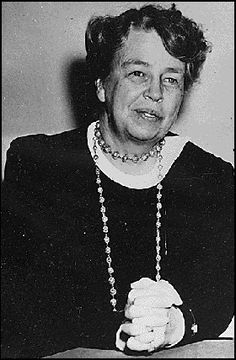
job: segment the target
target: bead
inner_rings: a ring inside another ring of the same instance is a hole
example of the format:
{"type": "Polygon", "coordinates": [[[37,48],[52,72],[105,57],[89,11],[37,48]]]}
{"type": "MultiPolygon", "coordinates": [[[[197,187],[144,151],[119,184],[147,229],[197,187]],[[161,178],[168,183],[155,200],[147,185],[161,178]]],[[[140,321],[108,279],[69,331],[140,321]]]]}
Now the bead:
{"type": "Polygon", "coordinates": [[[101,206],[100,212],[101,211],[103,213],[105,213],[106,209],[105,206],[101,206]]]}
{"type": "Polygon", "coordinates": [[[100,147],[105,145],[105,141],[101,139],[100,140],[99,138],[98,143],[100,147]]]}
{"type": "Polygon", "coordinates": [[[98,159],[98,155],[95,154],[93,157],[94,161],[97,161],[98,159]]]}
{"type": "Polygon", "coordinates": [[[126,162],[128,159],[128,155],[126,154],[122,156],[122,162],[126,162]]]}
{"type": "Polygon", "coordinates": [[[99,130],[95,130],[95,134],[96,138],[100,138],[101,136],[101,132],[99,130]]]}
{"type": "Polygon", "coordinates": [[[99,202],[102,203],[105,201],[104,197],[101,196],[99,199],[99,202]]]}
{"type": "Polygon", "coordinates": [[[151,157],[154,157],[156,152],[155,151],[153,148],[152,151],[151,149],[149,153],[151,157]]]}
{"type": "Polygon", "coordinates": [[[102,220],[105,224],[108,220],[108,219],[104,214],[103,212],[102,220]]]}
{"type": "Polygon", "coordinates": [[[115,161],[120,155],[118,151],[114,151],[116,152],[112,153],[112,156],[115,161]]]}
{"type": "Polygon", "coordinates": [[[102,187],[98,187],[98,190],[96,190],[100,193],[104,192],[103,191],[102,187]]]}
{"type": "Polygon", "coordinates": [[[161,190],[163,187],[160,183],[156,186],[158,190],[161,190]]]}
{"type": "Polygon", "coordinates": [[[132,158],[132,162],[137,163],[139,161],[139,157],[135,154],[132,158]]]}
{"type": "Polygon", "coordinates": [[[106,233],[104,240],[106,244],[108,244],[110,240],[109,237],[108,238],[106,233]]]}
{"type": "Polygon", "coordinates": [[[116,289],[112,288],[110,290],[110,294],[114,296],[117,292],[116,289]]]}
{"type": "Polygon", "coordinates": [[[160,221],[156,221],[156,226],[158,229],[161,225],[161,222],[160,221]]]}
{"type": "Polygon", "coordinates": [[[111,153],[112,152],[110,147],[111,146],[107,145],[102,148],[105,153],[111,153]]]}
{"type": "Polygon", "coordinates": [[[111,248],[110,247],[106,247],[105,252],[108,254],[112,253],[111,252],[111,248]]]}
{"type": "Polygon", "coordinates": [[[141,160],[145,161],[149,158],[149,154],[144,154],[141,156],[141,160]]]}
{"type": "Polygon", "coordinates": [[[111,285],[114,285],[115,281],[115,278],[111,276],[111,278],[110,276],[108,280],[111,285]]]}
{"type": "Polygon", "coordinates": [[[158,200],[160,200],[162,196],[162,194],[158,193],[156,197],[157,197],[158,200]]]}
{"type": "Polygon", "coordinates": [[[106,233],[108,232],[108,226],[104,225],[106,226],[103,226],[103,232],[106,233]]]}
{"type": "Polygon", "coordinates": [[[101,184],[101,179],[99,178],[97,178],[96,181],[97,184],[101,184]]]}
{"type": "Polygon", "coordinates": [[[110,303],[113,305],[111,306],[115,306],[117,302],[116,299],[114,299],[114,298],[110,300],[110,303]]]}
{"type": "Polygon", "coordinates": [[[156,206],[158,208],[156,209],[161,209],[162,207],[162,205],[159,201],[156,206]]]}
{"type": "Polygon", "coordinates": [[[114,269],[112,267],[108,267],[108,273],[110,274],[114,273],[114,269]]]}

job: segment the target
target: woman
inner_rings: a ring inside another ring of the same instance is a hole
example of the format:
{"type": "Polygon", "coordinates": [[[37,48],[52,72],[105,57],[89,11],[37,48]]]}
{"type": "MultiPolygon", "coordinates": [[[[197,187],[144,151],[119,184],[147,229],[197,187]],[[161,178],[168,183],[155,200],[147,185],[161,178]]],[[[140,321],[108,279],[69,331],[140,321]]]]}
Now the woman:
{"type": "Polygon", "coordinates": [[[78,346],[150,352],[207,338],[217,337],[226,329],[233,315],[233,237],[232,222],[233,182],[231,165],[199,148],[188,140],[169,131],[177,118],[186,93],[198,78],[209,47],[200,28],[192,21],[186,18],[173,6],[168,10],[148,5],[138,10],[132,9],[116,17],[100,17],[90,20],[86,33],[87,62],[101,107],[97,118],[93,119],[86,132],[78,129],[51,136],[37,135],[19,138],[13,141],[8,152],[3,187],[2,213],[3,225],[2,265],[2,329],[2,355],[9,357],[41,357],[78,346]]]}

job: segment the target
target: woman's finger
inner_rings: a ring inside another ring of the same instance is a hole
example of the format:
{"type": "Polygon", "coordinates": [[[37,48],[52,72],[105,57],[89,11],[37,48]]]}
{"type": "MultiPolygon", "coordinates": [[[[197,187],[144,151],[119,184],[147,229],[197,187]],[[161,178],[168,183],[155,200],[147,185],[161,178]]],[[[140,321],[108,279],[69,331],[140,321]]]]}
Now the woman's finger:
{"type": "Polygon", "coordinates": [[[139,341],[139,342],[146,343],[151,343],[149,342],[154,341],[154,332],[152,331],[148,332],[147,332],[140,335],[135,336],[135,339],[139,341]]]}
{"type": "Polygon", "coordinates": [[[144,316],[146,317],[134,318],[131,322],[135,325],[141,326],[160,327],[164,326],[169,322],[169,318],[166,316],[144,316]]]}
{"type": "Polygon", "coordinates": [[[170,308],[173,304],[172,299],[168,297],[162,297],[160,298],[156,296],[152,296],[148,297],[139,297],[134,300],[133,303],[134,306],[149,307],[156,308],[154,307],[166,308],[170,308]]]}
{"type": "Polygon", "coordinates": [[[165,290],[159,288],[151,287],[152,288],[144,289],[133,289],[129,292],[128,297],[129,304],[130,303],[132,303],[135,299],[140,297],[143,298],[151,296],[163,297],[167,297],[171,298],[171,301],[173,301],[172,296],[165,290]]]}
{"type": "Polygon", "coordinates": [[[154,345],[155,347],[159,347],[164,343],[165,339],[165,334],[166,326],[162,326],[164,327],[155,327],[153,328],[154,338],[154,345]]]}
{"type": "Polygon", "coordinates": [[[131,284],[131,288],[132,288],[128,295],[128,303],[132,303],[133,302],[135,298],[140,297],[153,296],[164,297],[168,296],[171,300],[173,304],[178,305],[178,306],[182,304],[182,301],[178,293],[172,285],[168,282],[164,280],[157,281],[157,282],[152,280],[148,278],[143,278],[136,282],[135,282],[131,284]]]}
{"type": "Polygon", "coordinates": [[[147,332],[146,326],[142,324],[126,323],[121,325],[121,330],[127,334],[128,335],[132,336],[136,336],[144,333],[147,332]]]}
{"type": "Polygon", "coordinates": [[[150,343],[143,343],[137,340],[135,337],[131,336],[127,341],[126,345],[129,349],[137,351],[142,351],[149,350],[150,347],[150,343]]]}
{"type": "Polygon", "coordinates": [[[153,328],[153,332],[154,338],[149,344],[150,346],[148,351],[150,352],[160,348],[164,346],[165,342],[165,332],[166,326],[162,326],[164,327],[159,327],[153,328]]]}
{"type": "Polygon", "coordinates": [[[125,310],[125,314],[126,318],[131,319],[138,317],[149,316],[167,316],[169,309],[158,307],[147,307],[132,305],[128,306],[127,306],[125,310]]]}
{"type": "Polygon", "coordinates": [[[135,282],[131,283],[131,288],[133,289],[146,288],[150,286],[151,286],[156,283],[155,281],[150,279],[151,278],[144,277],[139,280],[135,282]]]}

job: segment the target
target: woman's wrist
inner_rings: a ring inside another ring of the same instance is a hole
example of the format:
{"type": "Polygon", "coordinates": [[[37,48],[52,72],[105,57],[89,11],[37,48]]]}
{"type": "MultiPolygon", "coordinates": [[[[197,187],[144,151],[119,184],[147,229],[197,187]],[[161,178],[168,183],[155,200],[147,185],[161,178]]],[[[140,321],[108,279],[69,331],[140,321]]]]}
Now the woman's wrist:
{"type": "Polygon", "coordinates": [[[189,306],[187,306],[184,304],[182,304],[179,308],[181,311],[184,317],[185,323],[185,332],[184,336],[183,341],[186,342],[192,341],[193,339],[197,334],[198,330],[198,326],[196,320],[196,319],[192,310],[189,306]]]}

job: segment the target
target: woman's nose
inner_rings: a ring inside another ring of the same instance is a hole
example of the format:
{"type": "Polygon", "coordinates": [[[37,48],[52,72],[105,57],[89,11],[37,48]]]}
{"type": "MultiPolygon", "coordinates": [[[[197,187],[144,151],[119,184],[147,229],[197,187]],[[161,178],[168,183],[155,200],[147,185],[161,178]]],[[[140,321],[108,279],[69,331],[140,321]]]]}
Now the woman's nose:
{"type": "Polygon", "coordinates": [[[155,81],[153,80],[149,87],[144,91],[143,95],[145,99],[150,99],[154,102],[162,102],[163,100],[163,98],[161,86],[159,81],[155,81]]]}

